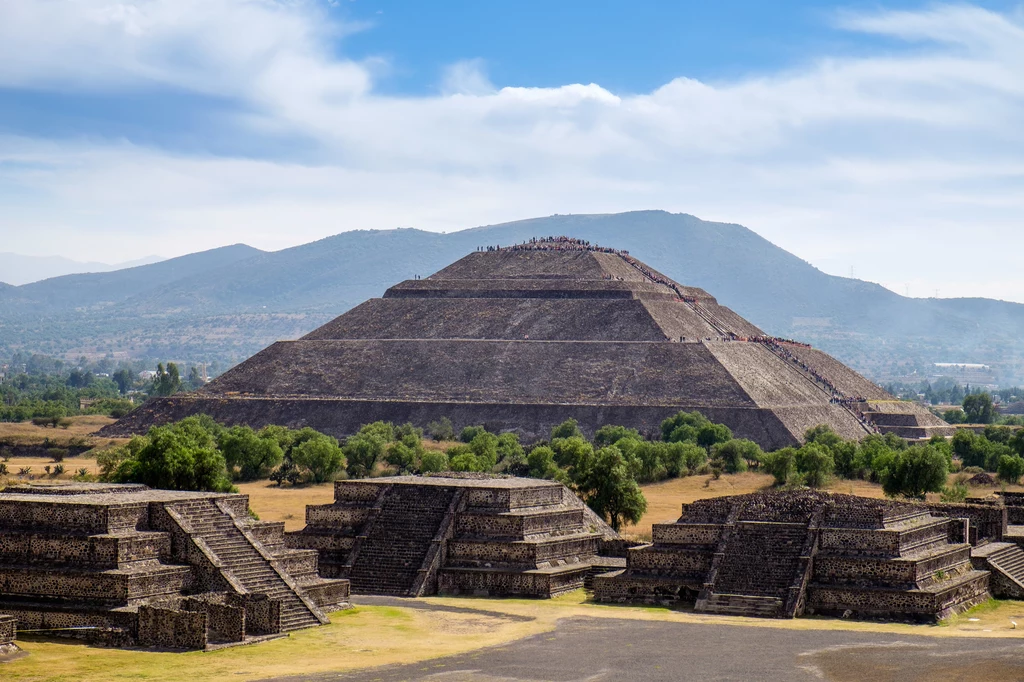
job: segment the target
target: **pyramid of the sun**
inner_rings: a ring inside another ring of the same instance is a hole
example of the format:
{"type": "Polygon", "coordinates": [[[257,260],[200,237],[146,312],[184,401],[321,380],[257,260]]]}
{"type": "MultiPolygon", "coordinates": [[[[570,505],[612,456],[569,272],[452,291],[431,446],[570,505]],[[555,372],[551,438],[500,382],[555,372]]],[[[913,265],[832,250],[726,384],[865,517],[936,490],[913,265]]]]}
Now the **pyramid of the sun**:
{"type": "Polygon", "coordinates": [[[546,436],[553,425],[574,417],[586,432],[605,424],[625,425],[652,434],[665,418],[681,410],[695,410],[768,448],[796,443],[807,428],[826,423],[845,437],[858,438],[875,429],[893,430],[906,437],[923,437],[947,425],[920,408],[901,402],[829,356],[808,346],[772,338],[700,289],[680,285],[624,253],[557,237],[508,248],[490,247],[474,252],[427,278],[404,281],[296,341],[277,342],[194,393],[155,400],[108,428],[107,433],[128,433],[201,412],[229,424],[308,426],[341,436],[377,419],[421,425],[448,416],[457,427],[480,423],[494,430],[517,430],[527,438],[546,436]]]}

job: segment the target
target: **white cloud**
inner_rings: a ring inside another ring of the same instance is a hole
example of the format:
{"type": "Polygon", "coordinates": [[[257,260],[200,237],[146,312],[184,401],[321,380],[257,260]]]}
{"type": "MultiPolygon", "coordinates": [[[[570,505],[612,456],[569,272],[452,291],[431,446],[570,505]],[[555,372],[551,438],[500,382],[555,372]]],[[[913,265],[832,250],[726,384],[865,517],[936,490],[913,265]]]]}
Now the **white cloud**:
{"type": "Polygon", "coordinates": [[[912,50],[865,57],[822,56],[799,69],[712,84],[681,76],[650,93],[622,96],[595,84],[542,88],[494,86],[479,60],[459,61],[440,75],[441,93],[427,97],[383,96],[374,90],[375,66],[336,56],[336,41],[359,26],[340,25],[325,6],[304,0],[143,0],[118,3],[41,0],[0,7],[0,86],[97,91],[168,87],[230,97],[244,104],[236,126],[252,135],[253,159],[187,156],[119,141],[0,139],[0,195],[9,195],[0,224],[9,249],[40,253],[59,243],[82,257],[121,259],[153,252],[172,254],[239,240],[272,249],[352,228],[408,226],[449,229],[555,213],[662,208],[750,226],[773,241],[830,271],[891,283],[913,282],[912,294],[984,294],[1024,301],[1024,275],[1017,279],[1013,254],[1024,248],[1024,27],[1017,18],[966,6],[938,6],[922,11],[841,15],[844,28],[912,42],[912,50]],[[262,135],[302,138],[316,147],[316,163],[259,159],[262,135]]]}

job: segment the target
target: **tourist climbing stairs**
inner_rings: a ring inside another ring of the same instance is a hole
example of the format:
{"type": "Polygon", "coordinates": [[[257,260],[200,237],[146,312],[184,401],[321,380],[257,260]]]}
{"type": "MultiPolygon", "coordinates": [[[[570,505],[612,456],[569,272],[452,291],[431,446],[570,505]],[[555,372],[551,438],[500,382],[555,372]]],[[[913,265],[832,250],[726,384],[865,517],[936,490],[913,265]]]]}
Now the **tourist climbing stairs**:
{"type": "Polygon", "coordinates": [[[194,500],[175,504],[174,508],[188,523],[194,535],[201,537],[226,570],[243,587],[250,593],[263,594],[281,602],[281,631],[285,632],[320,625],[322,619],[293,589],[236,525],[232,517],[223,511],[211,500],[194,500]]]}
{"type": "MultiPolygon", "coordinates": [[[[1005,542],[993,542],[972,549],[972,560],[982,559],[984,563],[984,568],[998,574],[1004,579],[1016,585],[1020,592],[1020,596],[1024,596],[1024,552],[1018,544],[1005,542]]],[[[979,568],[976,563],[975,567],[979,568]]]]}
{"type": "Polygon", "coordinates": [[[785,617],[784,608],[791,587],[801,583],[806,562],[800,562],[807,545],[808,527],[807,523],[788,523],[739,521],[727,542],[707,599],[700,609],[704,612],[765,617],[785,617]]]}
{"type": "Polygon", "coordinates": [[[456,490],[437,486],[394,485],[381,501],[380,510],[367,534],[363,539],[348,576],[354,593],[410,596],[416,579],[453,500],[456,490]]]}

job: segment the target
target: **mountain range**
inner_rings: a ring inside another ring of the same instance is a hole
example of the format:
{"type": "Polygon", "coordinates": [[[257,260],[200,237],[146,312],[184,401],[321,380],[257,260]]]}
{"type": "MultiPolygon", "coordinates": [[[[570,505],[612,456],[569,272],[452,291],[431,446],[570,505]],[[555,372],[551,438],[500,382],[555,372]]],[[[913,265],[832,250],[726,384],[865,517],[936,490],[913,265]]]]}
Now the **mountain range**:
{"type": "Polygon", "coordinates": [[[3,284],[20,285],[70,274],[107,272],[160,262],[165,259],[154,255],[126,262],[112,264],[97,262],[82,262],[58,256],[29,256],[7,252],[0,252],[0,280],[3,284]]]}
{"type": "Polygon", "coordinates": [[[877,284],[826,274],[740,225],[703,221],[690,215],[645,211],[606,215],[557,215],[441,234],[412,229],[348,232],[281,251],[265,252],[240,244],[108,273],[69,275],[15,287],[0,287],[0,358],[16,350],[57,354],[103,354],[196,362],[217,361],[223,369],[279,338],[295,338],[401,280],[428,275],[480,246],[517,243],[535,236],[567,235],[626,250],[679,282],[702,288],[771,334],[810,341],[878,381],[928,372],[934,362],[973,362],[990,364],[998,371],[1001,383],[1017,382],[1024,373],[1024,305],[987,299],[916,299],[903,297],[877,284]]]}

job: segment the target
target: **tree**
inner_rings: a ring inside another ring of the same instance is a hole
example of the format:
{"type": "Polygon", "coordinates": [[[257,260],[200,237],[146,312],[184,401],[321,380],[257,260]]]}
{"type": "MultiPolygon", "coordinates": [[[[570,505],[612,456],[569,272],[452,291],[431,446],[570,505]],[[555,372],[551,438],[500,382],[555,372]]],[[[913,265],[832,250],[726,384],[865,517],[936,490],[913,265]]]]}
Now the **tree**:
{"type": "Polygon", "coordinates": [[[966,423],[983,424],[990,424],[993,418],[993,404],[991,396],[987,393],[979,393],[966,396],[963,401],[962,405],[965,416],[966,423]]]}
{"type": "Polygon", "coordinates": [[[765,472],[773,476],[776,485],[787,485],[793,482],[797,473],[796,460],[797,452],[796,448],[788,447],[765,455],[762,461],[765,472]]]}
{"type": "Polygon", "coordinates": [[[554,460],[554,452],[549,446],[539,446],[532,449],[527,456],[526,461],[528,468],[528,476],[532,478],[549,479],[554,479],[559,477],[560,471],[554,460]]]}
{"type": "Polygon", "coordinates": [[[435,451],[426,451],[421,458],[420,469],[421,473],[435,473],[448,470],[449,466],[449,461],[446,453],[435,451]]]}
{"type": "Polygon", "coordinates": [[[236,426],[222,432],[218,438],[218,447],[224,457],[228,471],[234,480],[249,481],[269,478],[270,473],[283,461],[284,451],[274,437],[262,437],[247,426],[236,426]]]}
{"type": "Polygon", "coordinates": [[[438,442],[443,441],[450,441],[455,439],[454,428],[451,421],[448,417],[442,417],[441,420],[429,422],[427,426],[427,431],[433,440],[438,442]]]}
{"type": "Polygon", "coordinates": [[[480,461],[469,445],[464,444],[450,448],[447,452],[449,463],[449,467],[452,471],[461,472],[479,472],[484,471],[485,464],[480,461]]]}
{"type": "Polygon", "coordinates": [[[620,440],[628,437],[637,440],[642,440],[642,438],[637,430],[621,426],[611,425],[604,425],[597,430],[593,442],[596,447],[601,447],[614,444],[620,440]]]}
{"type": "Polygon", "coordinates": [[[581,477],[583,469],[587,468],[594,453],[593,446],[586,440],[580,436],[565,437],[557,438],[551,442],[550,447],[554,454],[554,462],[561,468],[567,470],[574,479],[581,477]]]}
{"type": "Polygon", "coordinates": [[[193,365],[189,370],[188,381],[189,388],[192,390],[196,390],[200,388],[205,384],[197,366],[193,365]]]}
{"type": "Polygon", "coordinates": [[[948,473],[948,463],[946,457],[934,446],[926,444],[913,446],[895,454],[890,464],[881,474],[883,489],[888,496],[903,495],[909,497],[923,498],[927,492],[941,492],[945,486],[948,473]]]}
{"type": "Polygon", "coordinates": [[[486,431],[482,431],[475,436],[469,443],[469,448],[478,461],[479,471],[490,471],[496,466],[498,459],[498,437],[486,431]]]}
{"type": "Polygon", "coordinates": [[[732,432],[728,427],[722,424],[716,424],[708,423],[698,429],[696,439],[697,444],[709,450],[716,444],[726,442],[732,439],[732,432]]]}
{"type": "Polygon", "coordinates": [[[681,412],[663,421],[661,425],[662,439],[668,442],[697,442],[698,431],[703,427],[710,424],[709,420],[697,411],[689,413],[681,412]]]}
{"type": "Polygon", "coordinates": [[[233,490],[228,474],[224,458],[217,448],[215,439],[199,417],[189,417],[179,422],[161,427],[154,427],[147,433],[145,442],[141,443],[134,456],[123,460],[111,477],[117,482],[135,482],[162,489],[225,492],[233,490]]]}
{"type": "Polygon", "coordinates": [[[1001,480],[1007,484],[1016,485],[1024,474],[1024,458],[1017,455],[1004,455],[1000,457],[997,469],[998,475],[1001,480]]]}
{"type": "Polygon", "coordinates": [[[959,408],[953,408],[943,412],[942,417],[943,420],[952,425],[965,423],[966,419],[966,416],[963,410],[959,408]]]}
{"type": "Polygon", "coordinates": [[[399,473],[405,474],[413,471],[425,453],[421,440],[415,433],[410,433],[390,444],[387,448],[385,459],[391,465],[396,467],[399,473]]]}
{"type": "Polygon", "coordinates": [[[128,390],[131,389],[134,384],[134,376],[130,370],[126,368],[121,368],[115,372],[111,378],[117,386],[120,393],[123,395],[127,394],[128,390]]]}
{"type": "Polygon", "coordinates": [[[810,487],[822,487],[827,483],[835,468],[834,460],[826,448],[816,443],[810,443],[805,445],[797,451],[795,461],[797,469],[803,476],[805,484],[810,487]]]}
{"type": "Polygon", "coordinates": [[[594,461],[584,480],[580,481],[578,487],[584,500],[590,508],[607,520],[614,530],[618,531],[624,522],[637,523],[646,511],[647,503],[636,481],[630,473],[628,464],[620,451],[614,446],[608,446],[601,449],[595,454],[594,461]]]}
{"type": "Polygon", "coordinates": [[[525,452],[523,447],[520,443],[518,435],[511,432],[508,432],[498,435],[497,448],[498,462],[506,468],[516,466],[522,463],[525,457],[525,452]]]}
{"type": "Polygon", "coordinates": [[[335,438],[318,433],[318,437],[307,440],[294,447],[291,452],[291,459],[298,467],[308,472],[310,480],[315,483],[330,482],[347,463],[342,449],[335,438]]]}
{"type": "Polygon", "coordinates": [[[486,430],[483,426],[477,425],[475,426],[467,426],[463,428],[459,435],[459,441],[465,443],[469,443],[482,433],[486,433],[486,430]]]}
{"type": "Polygon", "coordinates": [[[570,418],[553,428],[551,434],[551,441],[561,438],[584,437],[580,429],[579,429],[577,420],[570,418]]]}
{"type": "Polygon", "coordinates": [[[727,473],[739,473],[747,471],[747,465],[742,452],[741,448],[735,440],[714,444],[711,449],[711,460],[724,471],[727,473]]]}
{"type": "Polygon", "coordinates": [[[173,362],[169,362],[165,371],[163,363],[158,363],[157,372],[153,380],[153,393],[159,396],[168,396],[179,391],[181,386],[181,381],[177,365],[173,362]]]}

